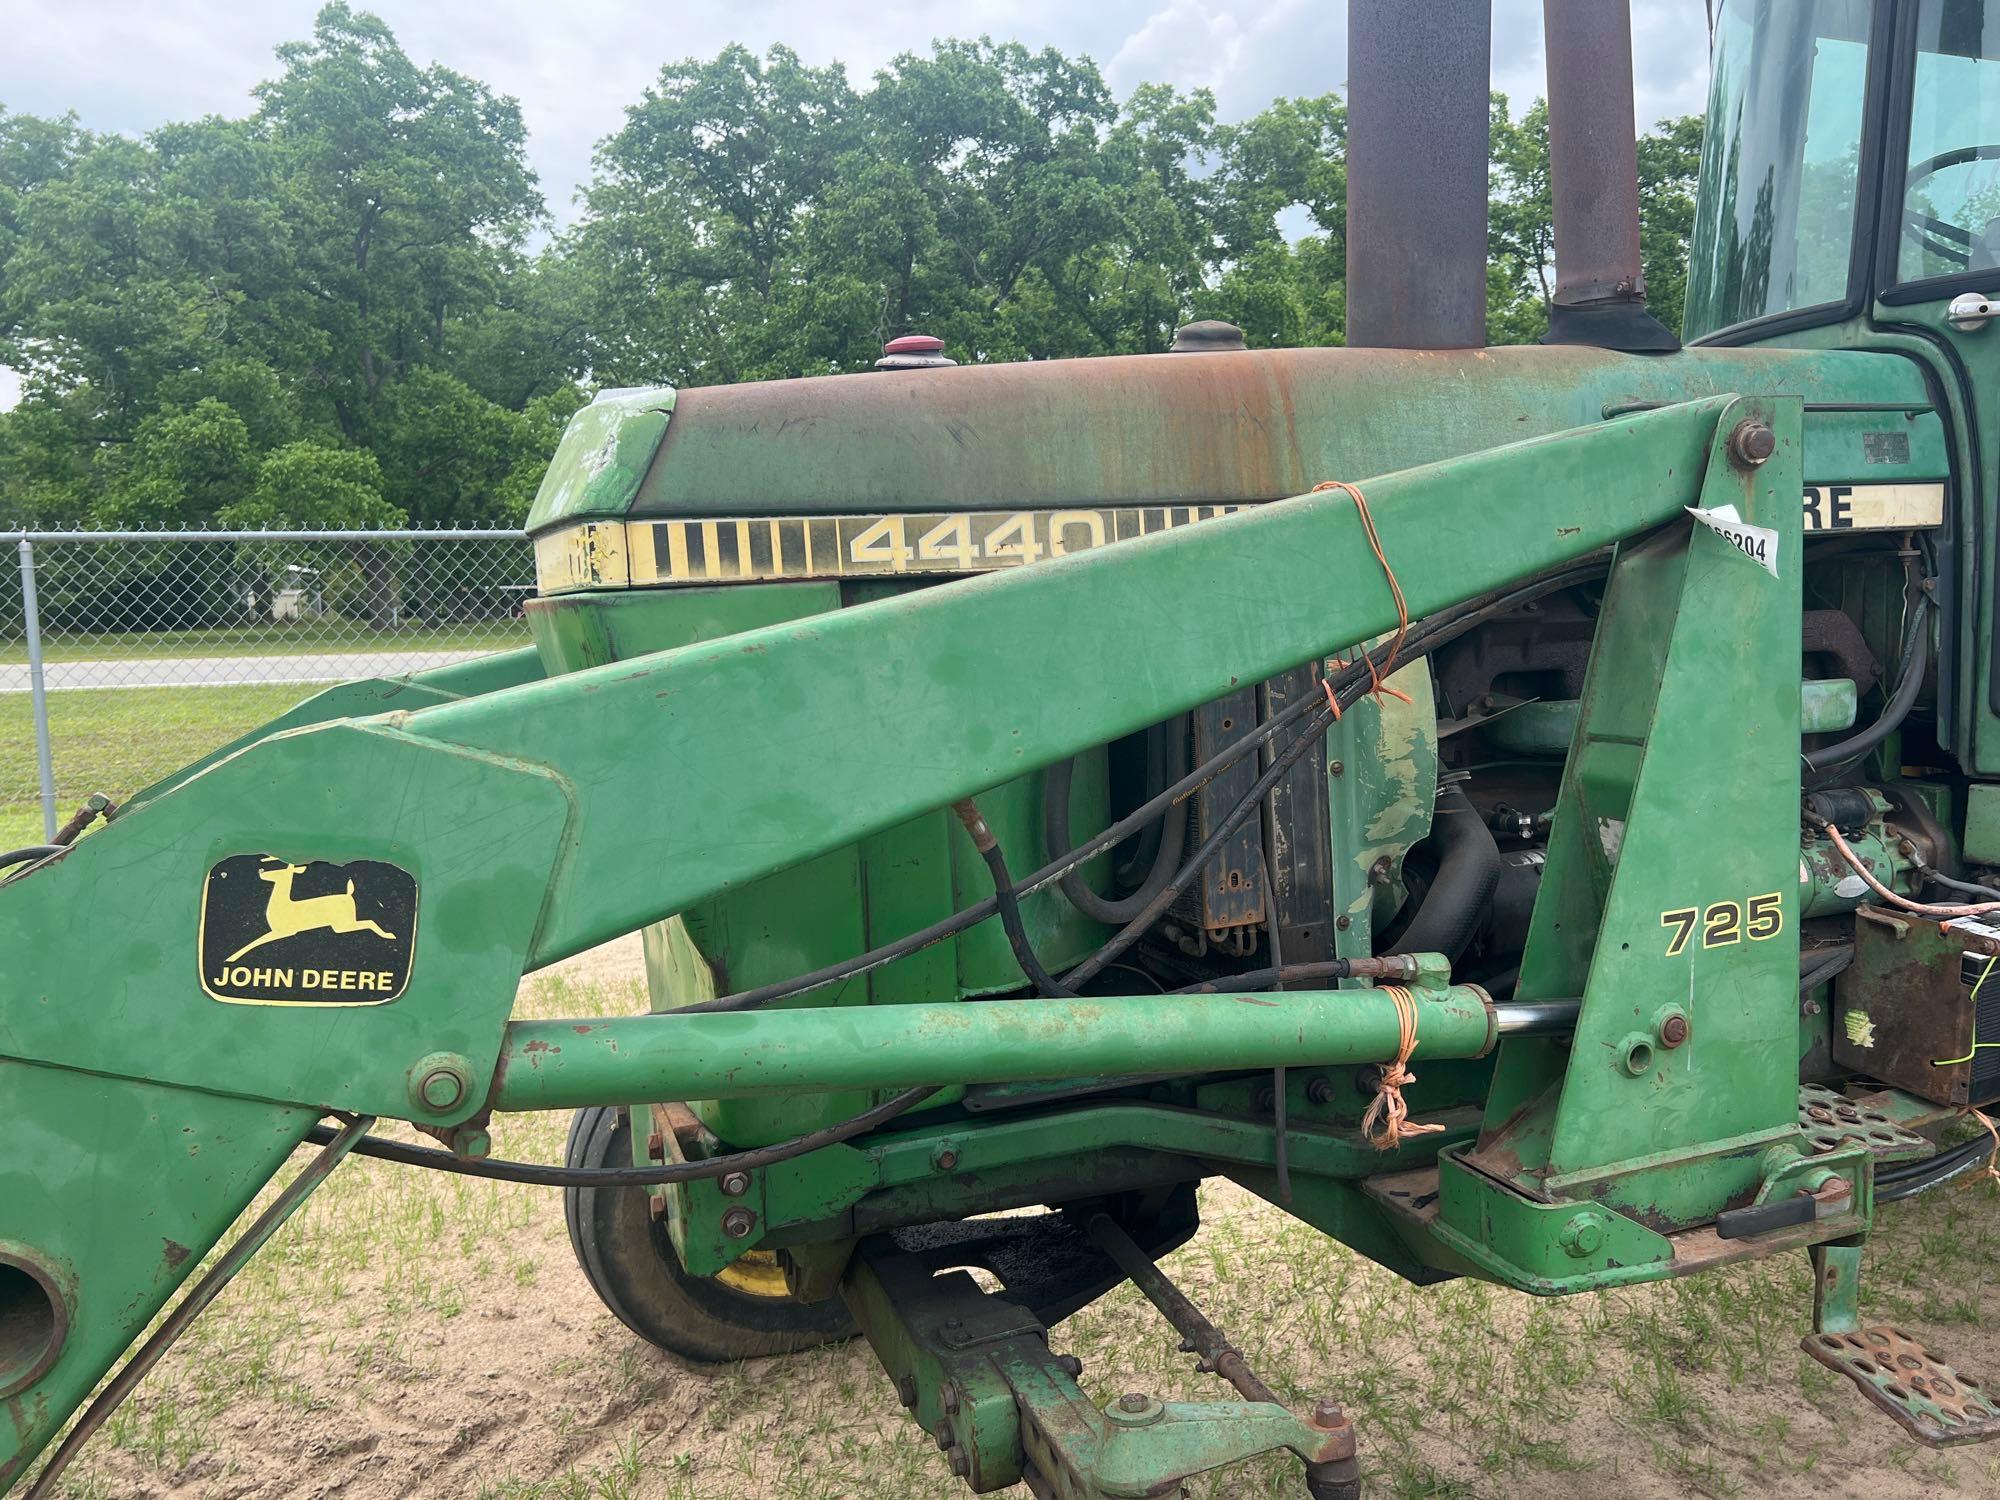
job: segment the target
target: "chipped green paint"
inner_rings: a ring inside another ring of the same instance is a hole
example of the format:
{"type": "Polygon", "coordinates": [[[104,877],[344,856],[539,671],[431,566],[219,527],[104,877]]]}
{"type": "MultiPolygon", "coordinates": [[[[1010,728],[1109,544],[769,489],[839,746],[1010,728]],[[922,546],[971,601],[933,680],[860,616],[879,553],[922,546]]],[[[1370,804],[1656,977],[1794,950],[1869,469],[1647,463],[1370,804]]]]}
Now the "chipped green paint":
{"type": "Polygon", "coordinates": [[[526,525],[532,533],[559,522],[595,517],[620,517],[629,509],[665,437],[677,394],[670,388],[606,391],[572,417],[532,504],[526,525]]]}
{"type": "Polygon", "coordinates": [[[1395,912],[1403,897],[1402,864],[1410,849],[1428,835],[1436,793],[1438,766],[1435,702],[1429,668],[1417,662],[1391,675],[1387,682],[1410,701],[1389,693],[1359,701],[1328,734],[1329,802],[1335,849],[1352,852],[1334,863],[1335,907],[1351,924],[1336,936],[1337,950],[1347,956],[1370,953],[1373,926],[1395,912]]]}

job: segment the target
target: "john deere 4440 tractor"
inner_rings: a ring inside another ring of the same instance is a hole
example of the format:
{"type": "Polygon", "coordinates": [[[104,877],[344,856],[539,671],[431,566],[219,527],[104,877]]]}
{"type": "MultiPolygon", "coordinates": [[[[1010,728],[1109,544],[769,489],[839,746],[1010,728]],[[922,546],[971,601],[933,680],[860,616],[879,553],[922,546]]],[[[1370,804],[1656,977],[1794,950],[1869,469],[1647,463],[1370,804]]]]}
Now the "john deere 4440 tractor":
{"type": "Polygon", "coordinates": [[[1415,1283],[1474,1276],[1537,1296],[1610,1288],[1800,1251],[1815,1273],[1804,1346],[1924,1443],[2000,1434],[2000,1406],[1936,1352],[1858,1315],[1861,1250],[1879,1207],[1977,1170],[1993,1146],[1955,1121],[2000,1097],[2000,176],[2000,5],[1976,0],[1725,0],[1720,11],[1683,343],[1645,311],[1626,15],[1603,0],[1547,0],[1557,290],[1545,345],[1483,348],[1489,18],[1483,0],[1351,0],[1347,348],[1251,351],[1227,325],[1191,324],[1162,355],[1000,365],[903,337],[873,373],[722,388],[605,391],[573,421],[535,502],[534,647],[408,678],[341,685],[116,807],[81,837],[8,855],[0,908],[0,1477],[38,1496],[180,1331],[348,1153],[559,1188],[584,1274],[634,1336],[709,1362],[865,1336],[898,1397],[968,1486],[1076,1500],[1177,1494],[1187,1476],[1283,1447],[1316,1497],[1357,1493],[1356,1440],[1335,1386],[1294,1408],[1153,1264],[1198,1231],[1197,1185],[1223,1176],[1415,1283]],[[1236,1400],[1087,1399],[1059,1320],[1129,1278],[1236,1400]],[[643,932],[652,1012],[605,1019],[509,1021],[521,976],[634,930],[643,932]],[[576,1110],[566,1163],[509,1160],[505,1114],[576,1110]],[[196,1281],[182,1285],[302,1146],[302,1166],[196,1281]],[[33,1483],[34,1460],[119,1364],[33,1483]],[[434,1146],[374,1134],[380,1118],[411,1121],[434,1146]]]}

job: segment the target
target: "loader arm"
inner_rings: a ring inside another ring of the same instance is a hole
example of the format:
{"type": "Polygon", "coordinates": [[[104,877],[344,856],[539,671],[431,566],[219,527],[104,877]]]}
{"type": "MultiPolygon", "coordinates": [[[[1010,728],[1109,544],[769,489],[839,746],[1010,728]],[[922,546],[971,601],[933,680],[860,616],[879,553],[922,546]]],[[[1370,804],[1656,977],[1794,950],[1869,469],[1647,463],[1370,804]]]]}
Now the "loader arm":
{"type": "MultiPolygon", "coordinates": [[[[1390,591],[1352,498],[1331,490],[1038,566],[543,681],[510,666],[495,690],[357,717],[298,716],[154,793],[69,853],[0,886],[0,1407],[0,1488],[12,1482],[322,1115],[333,1110],[449,1128],[496,1104],[673,1100],[753,1079],[776,1022],[771,1016],[651,1017],[644,1047],[579,1043],[560,1087],[492,1089],[520,976],[747,882],[1395,627],[1390,591]],[[242,940],[308,917],[325,925],[322,963],[264,965],[242,940]],[[258,878],[277,864],[299,868],[298,889],[258,878]]],[[[1710,397],[1364,482],[1384,554],[1418,617],[1723,503],[1797,538],[1801,417],[1797,400],[1710,397]],[[1776,434],[1770,462],[1733,459],[1730,435],[1747,422],[1776,434]]],[[[957,1048],[1008,1032],[1019,1070],[1061,1045],[1061,1019],[1037,1032],[989,1005],[946,1025],[916,1006],[902,1031],[858,1033],[827,1012],[788,1054],[781,1086],[811,1092],[895,1082],[853,1062],[942,1025],[957,1048]]],[[[1224,1049],[1242,1067],[1391,1056],[1394,1014],[1299,995],[1297,1022],[1224,1049]]],[[[1114,998],[1068,1019],[1119,1031],[1084,1067],[1185,1068],[1192,1054],[1186,1028],[1148,1029],[1114,998]]],[[[1732,588],[1767,587],[1797,619],[1797,573],[1777,585],[1706,532],[1689,539],[1674,544],[1732,588]]],[[[1433,1055],[1478,1055],[1493,1041],[1475,996],[1442,994],[1433,1055]]],[[[548,1024],[516,1038],[515,1070],[562,1051],[548,1024]]],[[[1190,1010],[1188,1024],[1230,1034],[1227,1003],[1190,1010]]],[[[1795,659],[1779,678],[1796,713],[1795,659]]]]}

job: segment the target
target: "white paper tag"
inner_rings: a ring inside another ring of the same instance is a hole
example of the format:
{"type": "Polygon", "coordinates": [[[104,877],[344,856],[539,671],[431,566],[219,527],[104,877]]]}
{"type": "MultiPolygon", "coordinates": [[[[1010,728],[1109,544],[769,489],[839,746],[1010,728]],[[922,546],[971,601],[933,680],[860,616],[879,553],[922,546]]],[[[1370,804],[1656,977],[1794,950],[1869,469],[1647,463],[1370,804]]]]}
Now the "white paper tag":
{"type": "Polygon", "coordinates": [[[1774,578],[1778,576],[1778,559],[1779,537],[1775,530],[1752,525],[1742,521],[1736,507],[1731,503],[1711,509],[1687,507],[1689,514],[1767,570],[1774,578]]]}

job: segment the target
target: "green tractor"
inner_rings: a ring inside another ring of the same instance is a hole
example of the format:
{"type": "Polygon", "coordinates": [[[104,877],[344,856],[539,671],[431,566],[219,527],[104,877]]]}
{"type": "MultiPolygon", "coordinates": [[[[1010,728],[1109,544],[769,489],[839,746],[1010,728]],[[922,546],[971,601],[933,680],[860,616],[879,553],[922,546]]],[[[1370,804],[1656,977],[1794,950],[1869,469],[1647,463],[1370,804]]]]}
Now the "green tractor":
{"type": "Polygon", "coordinates": [[[1544,346],[1485,349],[1486,0],[1351,3],[1348,348],[1250,351],[1227,325],[1190,324],[1168,355],[996,366],[905,336],[870,374],[715,389],[607,391],[575,418],[535,502],[534,648],[397,680],[344,684],[120,805],[88,836],[7,855],[0,936],[0,1479],[38,1497],[173,1339],[347,1153],[560,1188],[587,1278],[632,1333],[696,1361],[787,1351],[858,1333],[966,1485],[1076,1500],[1177,1494],[1187,1477],[1282,1447],[1321,1500],[1359,1493],[1354,1431],[1334,1389],[1290,1408],[1154,1263],[1199,1230],[1196,1185],[1223,1176],[1415,1283],[1471,1276],[1540,1296],[1603,1289],[1802,1251],[1816,1272],[1804,1348],[1928,1444],[1993,1437],[2000,1404],[1897,1329],[1862,1326],[1856,1280],[1875,1209],[1979,1169],[1991,1144],[1937,1145],[1938,1128],[2000,1095],[2000,151],[2000,9],[1971,0],[1723,0],[1682,343],[1645,311],[1624,7],[1547,1],[1558,292],[1544,346]],[[1057,1325],[1129,1278],[1235,1400],[1087,1399],[1057,1325]],[[608,1020],[509,1021],[522,975],[640,930],[654,1009],[608,1020]],[[507,1160],[503,1114],[576,1110],[565,1163],[507,1160]],[[133,1343],[301,1145],[319,1149],[136,1349],[133,1343]],[[119,1369],[34,1478],[33,1462],[116,1364],[119,1369]],[[412,1121],[434,1148],[371,1135],[380,1117],[412,1121]]]}

